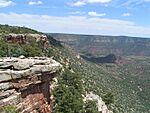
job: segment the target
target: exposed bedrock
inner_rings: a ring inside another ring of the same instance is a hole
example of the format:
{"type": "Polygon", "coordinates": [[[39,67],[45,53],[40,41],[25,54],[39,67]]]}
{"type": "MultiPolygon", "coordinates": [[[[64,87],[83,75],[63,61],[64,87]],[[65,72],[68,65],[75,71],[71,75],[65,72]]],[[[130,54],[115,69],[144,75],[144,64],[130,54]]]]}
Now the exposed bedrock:
{"type": "Polygon", "coordinates": [[[58,72],[62,67],[62,65],[54,60],[50,58],[41,57],[27,58],[22,57],[18,58],[10,58],[6,57],[4,58],[0,58],[0,112],[2,112],[4,106],[11,105],[16,106],[19,113],[27,113],[31,112],[36,113],[51,113],[51,105],[52,105],[50,97],[51,97],[51,92],[50,85],[51,87],[50,81],[55,77],[58,72]]]}

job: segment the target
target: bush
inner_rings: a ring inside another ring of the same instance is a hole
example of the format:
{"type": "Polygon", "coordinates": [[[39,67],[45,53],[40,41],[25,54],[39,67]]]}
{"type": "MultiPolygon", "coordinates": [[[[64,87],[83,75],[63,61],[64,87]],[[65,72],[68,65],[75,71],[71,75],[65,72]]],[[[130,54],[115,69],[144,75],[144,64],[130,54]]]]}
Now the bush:
{"type": "Polygon", "coordinates": [[[32,46],[28,44],[22,46],[22,52],[23,50],[22,55],[23,55],[27,57],[40,56],[42,56],[42,50],[39,48],[35,46],[32,46]]]}
{"type": "Polygon", "coordinates": [[[7,57],[5,56],[13,57],[17,57],[21,55],[23,55],[27,57],[41,56],[45,53],[42,52],[42,48],[38,47],[38,45],[34,44],[26,44],[22,45],[9,43],[5,42],[2,38],[0,41],[0,57],[7,57]]]}

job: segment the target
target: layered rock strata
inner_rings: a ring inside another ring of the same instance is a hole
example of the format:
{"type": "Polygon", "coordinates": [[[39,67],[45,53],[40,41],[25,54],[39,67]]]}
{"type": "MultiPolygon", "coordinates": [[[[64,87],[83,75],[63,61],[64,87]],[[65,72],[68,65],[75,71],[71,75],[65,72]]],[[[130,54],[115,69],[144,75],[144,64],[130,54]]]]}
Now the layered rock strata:
{"type": "Polygon", "coordinates": [[[11,43],[24,44],[35,43],[36,42],[37,43],[44,48],[48,48],[50,46],[49,41],[47,36],[42,34],[9,34],[5,36],[5,38],[6,42],[11,43]]]}
{"type": "Polygon", "coordinates": [[[56,75],[58,71],[62,68],[61,64],[55,61],[50,58],[37,57],[31,58],[24,58],[23,56],[19,58],[0,58],[0,112],[4,111],[3,110],[4,105],[5,106],[12,105],[17,107],[18,112],[23,113],[32,113],[30,112],[37,113],[51,113],[51,101],[50,97],[51,95],[51,91],[50,86],[51,86],[50,82],[56,75]]]}

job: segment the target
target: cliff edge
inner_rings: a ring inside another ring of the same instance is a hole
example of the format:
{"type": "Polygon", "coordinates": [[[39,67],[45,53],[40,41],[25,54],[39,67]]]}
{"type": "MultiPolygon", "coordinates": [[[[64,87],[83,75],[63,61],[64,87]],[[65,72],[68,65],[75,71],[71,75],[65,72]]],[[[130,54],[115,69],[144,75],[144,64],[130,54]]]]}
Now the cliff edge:
{"type": "Polygon", "coordinates": [[[11,105],[16,106],[18,112],[24,113],[31,112],[36,113],[38,112],[51,113],[51,109],[52,103],[50,98],[51,94],[51,92],[50,85],[51,87],[50,81],[55,77],[57,73],[62,67],[62,65],[54,60],[50,58],[42,57],[34,57],[26,58],[22,56],[18,58],[12,57],[13,58],[5,57],[0,58],[0,108],[0,112],[2,112],[5,105],[6,106],[11,105]]]}

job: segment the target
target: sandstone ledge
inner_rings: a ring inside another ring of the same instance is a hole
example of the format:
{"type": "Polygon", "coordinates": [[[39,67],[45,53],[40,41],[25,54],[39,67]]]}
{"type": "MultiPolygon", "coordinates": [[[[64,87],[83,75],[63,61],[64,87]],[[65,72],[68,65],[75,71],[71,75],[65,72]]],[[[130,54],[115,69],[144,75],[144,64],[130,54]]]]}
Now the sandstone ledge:
{"type": "Polygon", "coordinates": [[[34,57],[26,58],[22,56],[18,58],[13,57],[11,58],[6,57],[0,58],[0,107],[0,112],[2,112],[2,107],[6,105],[14,105],[17,107],[18,111],[19,112],[23,113],[35,111],[38,109],[39,112],[47,113],[51,113],[51,101],[50,99],[51,95],[50,82],[56,75],[57,71],[59,71],[62,67],[62,65],[51,58],[43,57],[34,57]]]}
{"type": "Polygon", "coordinates": [[[5,57],[7,58],[0,58],[0,83],[6,81],[10,81],[16,79],[18,79],[24,77],[31,76],[35,74],[37,75],[43,73],[47,72],[49,73],[53,73],[57,71],[62,67],[59,63],[54,60],[50,58],[43,57],[23,58],[24,59],[20,58],[11,58],[5,57]]]}

